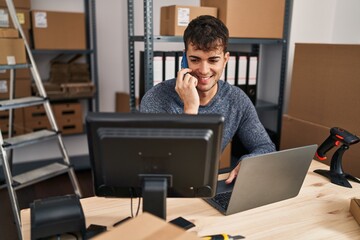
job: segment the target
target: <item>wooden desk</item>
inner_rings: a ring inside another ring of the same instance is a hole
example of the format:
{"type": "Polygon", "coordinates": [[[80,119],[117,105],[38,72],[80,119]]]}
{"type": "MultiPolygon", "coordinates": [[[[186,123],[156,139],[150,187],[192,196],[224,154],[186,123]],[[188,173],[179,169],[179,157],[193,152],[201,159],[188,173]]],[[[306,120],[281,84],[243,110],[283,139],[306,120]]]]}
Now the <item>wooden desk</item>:
{"type": "MultiPolygon", "coordinates": [[[[329,167],[317,161],[313,161],[302,188],[297,197],[228,216],[224,216],[201,199],[177,199],[171,198],[167,200],[167,219],[171,220],[177,217],[181,216],[195,223],[196,226],[189,231],[195,231],[200,236],[221,233],[227,233],[233,235],[241,234],[248,239],[337,239],[360,239],[360,227],[349,212],[350,199],[354,197],[360,197],[360,184],[352,183],[353,188],[345,188],[332,184],[325,178],[312,171],[316,169],[328,169],[329,167]]],[[[110,226],[114,223],[130,215],[130,199],[109,199],[92,197],[80,200],[85,213],[87,225],[96,224],[110,226]]],[[[30,209],[21,210],[22,227],[24,239],[30,239],[30,209]]],[[[136,212],[137,199],[132,206],[136,212]]]]}

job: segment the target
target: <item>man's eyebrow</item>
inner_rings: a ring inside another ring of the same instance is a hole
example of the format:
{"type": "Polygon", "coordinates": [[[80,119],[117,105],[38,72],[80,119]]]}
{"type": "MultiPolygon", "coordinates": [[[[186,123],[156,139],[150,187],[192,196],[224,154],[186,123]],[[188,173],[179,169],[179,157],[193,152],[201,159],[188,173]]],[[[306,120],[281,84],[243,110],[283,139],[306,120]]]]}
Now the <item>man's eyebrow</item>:
{"type": "MultiPolygon", "coordinates": [[[[201,59],[201,58],[197,56],[189,55],[189,58],[197,59],[201,59]]],[[[217,59],[221,57],[219,56],[213,56],[211,57],[207,58],[209,59],[217,59]]]]}

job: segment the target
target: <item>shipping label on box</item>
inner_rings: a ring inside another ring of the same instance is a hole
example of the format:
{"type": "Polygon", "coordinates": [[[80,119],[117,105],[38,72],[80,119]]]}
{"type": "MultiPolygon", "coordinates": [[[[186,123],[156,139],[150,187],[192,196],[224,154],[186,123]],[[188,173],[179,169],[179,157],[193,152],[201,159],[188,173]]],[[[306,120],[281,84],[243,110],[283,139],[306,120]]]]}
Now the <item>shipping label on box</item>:
{"type": "MultiPolygon", "coordinates": [[[[8,94],[8,81],[6,80],[0,80],[0,96],[4,94],[8,94]]],[[[1,96],[0,98],[2,98],[1,96]]],[[[5,96],[4,98],[6,98],[5,96]]]]}
{"type": "Polygon", "coordinates": [[[45,12],[35,12],[34,15],[35,22],[34,27],[37,28],[46,28],[48,27],[47,20],[47,13],[45,12]]]}
{"type": "Polygon", "coordinates": [[[190,8],[178,8],[177,21],[177,25],[180,26],[187,26],[189,24],[190,20],[190,8]]]}
{"type": "Polygon", "coordinates": [[[217,8],[211,7],[186,6],[185,6],[171,5],[173,6],[167,6],[161,7],[160,26],[160,35],[177,36],[182,36],[186,28],[190,21],[197,17],[201,15],[209,15],[217,17],[217,8]]]}

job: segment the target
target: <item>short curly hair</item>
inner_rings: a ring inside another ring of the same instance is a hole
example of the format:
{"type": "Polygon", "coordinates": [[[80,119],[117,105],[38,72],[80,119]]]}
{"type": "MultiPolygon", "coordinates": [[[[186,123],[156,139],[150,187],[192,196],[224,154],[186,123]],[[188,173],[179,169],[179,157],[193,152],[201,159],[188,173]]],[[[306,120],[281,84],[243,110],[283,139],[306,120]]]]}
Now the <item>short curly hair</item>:
{"type": "Polygon", "coordinates": [[[228,44],[229,33],[228,29],[222,21],[212,16],[208,15],[201,15],[191,21],[187,27],[184,32],[183,39],[185,46],[186,51],[189,43],[193,44],[198,50],[202,50],[207,52],[218,48],[222,47],[224,52],[228,51],[227,50],[228,44]]]}

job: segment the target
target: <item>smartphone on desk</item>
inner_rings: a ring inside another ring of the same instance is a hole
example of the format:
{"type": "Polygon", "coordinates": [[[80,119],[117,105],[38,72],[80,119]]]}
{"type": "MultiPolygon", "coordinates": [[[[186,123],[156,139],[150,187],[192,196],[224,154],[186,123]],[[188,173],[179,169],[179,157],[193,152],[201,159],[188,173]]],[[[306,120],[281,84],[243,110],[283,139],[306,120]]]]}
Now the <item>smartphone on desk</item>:
{"type": "Polygon", "coordinates": [[[181,67],[182,69],[187,68],[189,68],[187,58],[186,53],[184,50],[182,57],[181,63],[181,67]]]}

